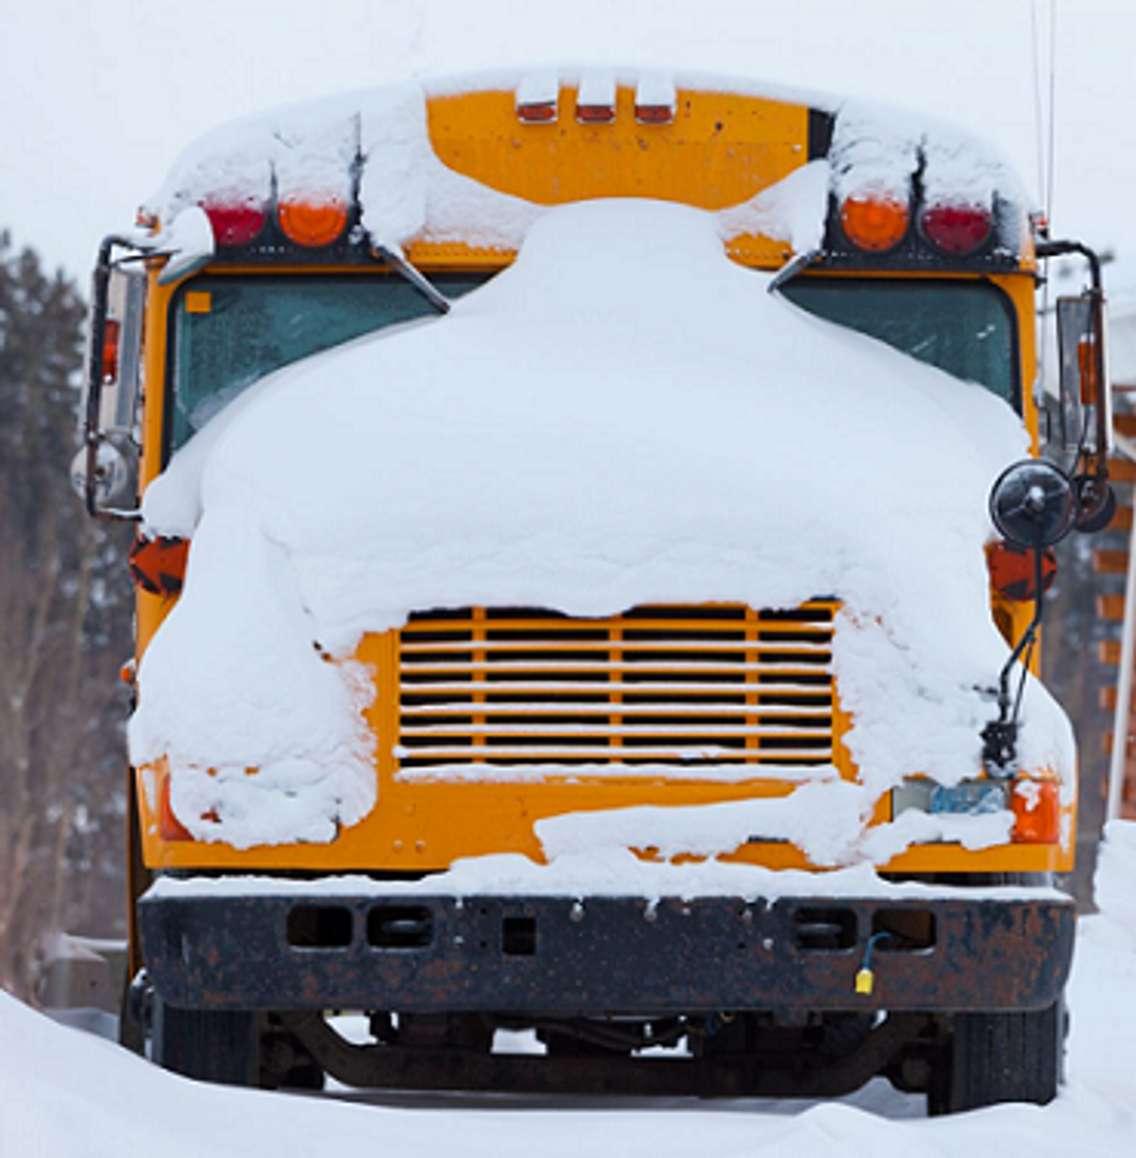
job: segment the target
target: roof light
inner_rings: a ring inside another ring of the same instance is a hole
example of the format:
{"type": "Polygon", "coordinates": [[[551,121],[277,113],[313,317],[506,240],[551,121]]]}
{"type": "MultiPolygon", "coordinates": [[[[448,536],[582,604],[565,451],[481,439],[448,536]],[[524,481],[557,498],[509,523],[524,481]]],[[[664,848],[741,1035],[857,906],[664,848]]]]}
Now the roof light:
{"type": "Polygon", "coordinates": [[[201,206],[209,220],[217,246],[230,248],[241,247],[249,244],[259,235],[265,224],[267,215],[262,205],[254,201],[223,202],[218,200],[206,199],[201,202],[201,206]]]}
{"type": "Polygon", "coordinates": [[[557,105],[559,93],[559,76],[553,71],[546,70],[525,76],[518,87],[516,94],[516,110],[518,118],[522,123],[539,124],[548,124],[555,123],[557,119],[557,105]]]}
{"type": "Polygon", "coordinates": [[[648,74],[640,77],[635,93],[635,117],[638,122],[644,124],[667,124],[674,122],[677,103],[675,87],[670,77],[654,74],[648,74]]]}
{"type": "Polygon", "coordinates": [[[906,235],[909,223],[909,213],[907,205],[890,196],[853,195],[846,198],[841,207],[841,223],[846,237],[858,248],[867,252],[882,253],[893,249],[906,235]]]}
{"type": "Polygon", "coordinates": [[[278,219],[283,233],[298,245],[314,248],[329,245],[340,237],[346,228],[348,213],[346,204],[338,198],[320,201],[287,198],[280,201],[278,208],[278,219]]]}
{"type": "Polygon", "coordinates": [[[588,72],[582,75],[577,95],[576,118],[580,123],[591,124],[601,124],[614,122],[616,113],[616,85],[614,75],[608,72],[588,72]]]}
{"type": "Polygon", "coordinates": [[[942,253],[952,256],[966,256],[978,250],[989,238],[992,225],[992,215],[988,207],[975,204],[950,204],[942,202],[934,202],[923,209],[920,215],[919,224],[922,235],[942,253]]]}

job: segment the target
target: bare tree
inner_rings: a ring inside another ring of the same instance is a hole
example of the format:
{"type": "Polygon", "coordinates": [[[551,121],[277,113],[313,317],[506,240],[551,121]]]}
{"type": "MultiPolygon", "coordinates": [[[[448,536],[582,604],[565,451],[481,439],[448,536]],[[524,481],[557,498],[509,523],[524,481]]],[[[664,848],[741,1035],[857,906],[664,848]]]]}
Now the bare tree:
{"type": "Polygon", "coordinates": [[[59,274],[48,278],[33,251],[10,254],[7,235],[0,234],[0,640],[0,786],[5,794],[0,823],[0,985],[27,996],[31,991],[33,950],[41,932],[60,927],[106,933],[122,927],[122,854],[125,702],[113,673],[129,649],[129,618],[122,538],[88,522],[66,483],[66,468],[74,445],[83,304],[74,286],[59,274]]]}

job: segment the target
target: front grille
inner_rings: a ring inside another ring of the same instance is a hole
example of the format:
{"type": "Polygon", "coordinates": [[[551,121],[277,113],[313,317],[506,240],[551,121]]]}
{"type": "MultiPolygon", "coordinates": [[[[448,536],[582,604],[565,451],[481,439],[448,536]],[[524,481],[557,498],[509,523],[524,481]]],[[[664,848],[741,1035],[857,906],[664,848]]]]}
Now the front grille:
{"type": "Polygon", "coordinates": [[[708,766],[744,777],[753,766],[775,766],[789,776],[832,761],[833,729],[832,631],[836,602],[817,600],[794,609],[757,611],[737,605],[639,607],[610,618],[577,618],[542,609],[471,608],[413,613],[398,637],[399,701],[398,763],[402,776],[467,776],[547,774],[549,766],[608,774],[648,774],[651,766],[669,766],[695,774],[708,766]]]}

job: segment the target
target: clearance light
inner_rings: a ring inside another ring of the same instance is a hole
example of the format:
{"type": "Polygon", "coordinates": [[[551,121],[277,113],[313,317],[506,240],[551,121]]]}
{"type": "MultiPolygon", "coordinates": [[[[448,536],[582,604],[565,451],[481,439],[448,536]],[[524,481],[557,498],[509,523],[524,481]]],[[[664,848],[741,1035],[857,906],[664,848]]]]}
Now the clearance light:
{"type": "Polygon", "coordinates": [[[281,229],[288,238],[299,245],[312,248],[329,245],[341,236],[347,224],[348,214],[346,203],[338,199],[317,202],[294,199],[286,199],[279,202],[278,217],[281,229]]]}
{"type": "Polygon", "coordinates": [[[557,106],[559,95],[559,79],[555,70],[542,70],[525,76],[521,81],[516,91],[516,111],[519,122],[529,124],[550,124],[556,122],[558,113],[557,106]]]}
{"type": "Polygon", "coordinates": [[[616,115],[616,86],[614,74],[605,72],[587,72],[581,78],[577,94],[576,113],[577,121],[584,124],[606,124],[614,122],[616,115]]]}
{"type": "Polygon", "coordinates": [[[234,203],[228,203],[206,200],[200,203],[210,222],[216,244],[220,247],[233,248],[248,245],[259,235],[266,222],[266,214],[262,206],[253,201],[241,201],[234,203]]]}
{"type": "Polygon", "coordinates": [[[576,106],[576,115],[578,122],[586,124],[601,124],[612,123],[615,119],[615,108],[614,103],[608,104],[600,104],[596,103],[582,104],[576,106]]]}
{"type": "Polygon", "coordinates": [[[675,88],[673,82],[669,77],[650,74],[640,78],[635,94],[634,109],[635,118],[638,123],[651,125],[672,123],[675,118],[677,101],[675,88]]]}
{"type": "Polygon", "coordinates": [[[104,385],[108,385],[117,381],[118,373],[119,355],[120,321],[108,317],[104,323],[103,340],[101,355],[101,378],[104,385]]]}
{"type": "Polygon", "coordinates": [[[920,216],[919,225],[922,235],[942,253],[952,256],[966,256],[975,252],[986,243],[990,236],[992,225],[992,216],[989,209],[979,205],[969,204],[948,204],[937,202],[925,207],[920,216]]]}
{"type": "Polygon", "coordinates": [[[907,205],[889,197],[873,197],[853,195],[845,199],[841,207],[841,222],[846,237],[861,250],[876,253],[885,252],[895,247],[907,233],[909,222],[909,214],[907,205]]]}
{"type": "Polygon", "coordinates": [[[528,102],[517,105],[517,117],[523,123],[554,123],[557,118],[557,107],[555,101],[542,101],[540,102],[528,102]]]}
{"type": "Polygon", "coordinates": [[[1011,838],[1014,843],[1057,843],[1060,833],[1060,804],[1058,783],[1049,780],[1041,781],[1022,779],[1016,782],[1010,795],[1011,805],[1015,820],[1011,838]]]}

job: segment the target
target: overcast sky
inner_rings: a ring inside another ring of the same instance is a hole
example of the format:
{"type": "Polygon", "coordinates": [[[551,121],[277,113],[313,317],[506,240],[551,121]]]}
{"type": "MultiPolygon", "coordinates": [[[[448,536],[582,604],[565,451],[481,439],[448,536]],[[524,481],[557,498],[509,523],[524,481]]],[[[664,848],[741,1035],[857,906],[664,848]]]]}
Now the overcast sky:
{"type": "MultiPolygon", "coordinates": [[[[465,0],[192,0],[0,0],[0,226],[84,280],[101,234],[131,223],[137,204],[156,187],[179,150],[193,137],[225,120],[279,104],[421,74],[540,62],[652,63],[748,75],[776,82],[878,99],[952,119],[1000,143],[1033,191],[1039,186],[1031,24],[1034,16],[1041,32],[1043,101],[1047,98],[1049,0],[657,0],[465,0]]],[[[1136,289],[1136,0],[1053,0],[1057,5],[1055,231],[1120,251],[1113,281],[1136,289]]]]}

